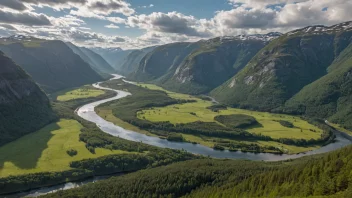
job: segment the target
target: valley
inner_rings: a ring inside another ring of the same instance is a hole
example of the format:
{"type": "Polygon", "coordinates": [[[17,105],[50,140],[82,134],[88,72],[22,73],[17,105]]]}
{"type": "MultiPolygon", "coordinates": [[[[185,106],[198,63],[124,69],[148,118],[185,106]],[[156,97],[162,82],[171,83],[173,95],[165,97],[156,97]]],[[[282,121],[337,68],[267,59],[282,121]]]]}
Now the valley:
{"type": "MultiPolygon", "coordinates": [[[[34,37],[29,34],[0,37],[0,196],[21,197],[27,195],[37,197],[36,192],[43,191],[45,197],[237,197],[322,197],[343,198],[352,197],[352,87],[352,22],[343,22],[338,24],[326,26],[314,25],[282,33],[276,32],[213,37],[195,34],[192,27],[188,33],[199,39],[192,40],[177,38],[177,42],[157,42],[151,39],[148,45],[142,43],[142,37],[129,48],[112,47],[114,43],[132,42],[126,38],[108,37],[100,38],[101,34],[78,36],[84,43],[69,39],[57,40],[43,36],[34,37]],[[62,185],[71,186],[70,182],[85,184],[73,189],[61,189],[62,185]],[[100,176],[105,178],[100,181],[94,182],[100,176]],[[96,46],[94,42],[105,43],[96,46]]],[[[131,28],[114,26],[118,31],[131,28]]],[[[72,23],[81,23],[72,18],[72,23]]],[[[203,21],[205,27],[211,25],[203,21]]]]}

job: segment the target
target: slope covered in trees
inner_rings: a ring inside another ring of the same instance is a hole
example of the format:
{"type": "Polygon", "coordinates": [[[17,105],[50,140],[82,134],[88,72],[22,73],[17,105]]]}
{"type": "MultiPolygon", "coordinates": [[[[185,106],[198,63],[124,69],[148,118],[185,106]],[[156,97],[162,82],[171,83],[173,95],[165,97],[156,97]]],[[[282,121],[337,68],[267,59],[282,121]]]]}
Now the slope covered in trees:
{"type": "MultiPolygon", "coordinates": [[[[332,122],[338,123],[345,127],[345,128],[352,129],[352,60],[352,44],[348,44],[350,45],[345,49],[328,69],[329,73],[321,78],[305,87],[285,104],[284,110],[286,113],[303,114],[313,117],[319,117],[327,119],[332,122]]],[[[350,39],[348,43],[352,43],[350,39]]]]}
{"type": "Polygon", "coordinates": [[[89,64],[84,61],[67,46],[64,42],[55,40],[42,40],[31,37],[15,36],[8,38],[2,38],[0,41],[0,49],[8,56],[24,69],[45,91],[49,93],[68,88],[80,86],[85,84],[89,84],[103,79],[91,68],[89,64]]]}
{"type": "Polygon", "coordinates": [[[248,63],[244,69],[222,85],[214,90],[211,93],[217,100],[235,106],[267,111],[272,110],[282,105],[305,86],[327,74],[327,69],[348,45],[352,36],[352,29],[347,22],[330,27],[320,26],[308,27],[290,32],[273,41],[263,49],[248,63]]]}
{"type": "Polygon", "coordinates": [[[1,51],[0,53],[0,146],[8,142],[16,139],[26,134],[34,131],[42,127],[52,121],[55,117],[51,109],[48,98],[29,76],[17,65],[9,58],[5,56],[1,51]]]}
{"type": "Polygon", "coordinates": [[[200,159],[177,163],[166,166],[141,171],[87,185],[80,188],[56,193],[45,196],[48,197],[94,197],[98,196],[107,197],[218,197],[300,197],[315,196],[338,197],[349,197],[352,195],[351,174],[350,172],[352,164],[352,146],[330,153],[317,156],[306,157],[301,159],[278,162],[259,162],[236,160],[200,159]]]}

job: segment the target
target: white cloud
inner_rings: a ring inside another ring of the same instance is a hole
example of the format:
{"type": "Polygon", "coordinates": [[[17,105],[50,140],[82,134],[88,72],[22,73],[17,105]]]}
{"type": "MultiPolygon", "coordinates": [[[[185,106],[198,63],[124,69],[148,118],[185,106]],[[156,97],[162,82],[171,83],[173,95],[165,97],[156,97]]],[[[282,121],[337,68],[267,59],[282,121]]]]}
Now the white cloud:
{"type": "Polygon", "coordinates": [[[122,24],[126,23],[126,19],[125,19],[118,17],[106,17],[105,19],[111,22],[118,24],[122,24]]]}
{"type": "Polygon", "coordinates": [[[112,29],[119,29],[119,26],[118,26],[114,24],[110,24],[105,26],[104,27],[112,29]]]}
{"type": "Polygon", "coordinates": [[[192,16],[187,16],[177,12],[162,13],[160,12],[154,12],[149,15],[144,15],[146,14],[132,16],[128,17],[127,25],[134,27],[138,27],[148,31],[168,33],[172,33],[190,36],[205,37],[210,35],[207,31],[201,31],[196,28],[200,25],[198,20],[192,16]]]}

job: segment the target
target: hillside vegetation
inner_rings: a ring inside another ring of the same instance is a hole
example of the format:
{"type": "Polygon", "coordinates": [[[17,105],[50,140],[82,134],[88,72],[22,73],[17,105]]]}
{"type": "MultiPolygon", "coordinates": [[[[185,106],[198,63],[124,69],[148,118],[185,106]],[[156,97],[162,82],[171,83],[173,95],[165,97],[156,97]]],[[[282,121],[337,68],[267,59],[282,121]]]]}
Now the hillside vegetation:
{"type": "Polygon", "coordinates": [[[240,36],[234,37],[220,37],[208,40],[203,40],[193,43],[178,43],[168,44],[157,47],[151,52],[146,55],[140,62],[139,67],[128,77],[136,81],[150,82],[171,90],[184,93],[196,94],[205,93],[218,86],[242,69],[254,55],[268,43],[272,39],[277,37],[279,33],[272,33],[265,35],[240,36]]]}
{"type": "MultiPolygon", "coordinates": [[[[351,44],[343,51],[342,51],[338,57],[328,69],[329,73],[321,78],[305,87],[291,99],[285,105],[284,111],[288,113],[303,114],[313,117],[319,117],[327,119],[331,122],[338,123],[345,128],[352,129],[352,56],[352,44],[351,44]]],[[[348,41],[352,43],[352,40],[348,41]]]]}
{"type": "Polygon", "coordinates": [[[98,54],[89,49],[88,48],[75,46],[75,45],[69,42],[66,43],[66,44],[75,54],[79,55],[82,59],[83,60],[89,64],[93,70],[94,70],[98,73],[104,76],[105,75],[110,74],[115,72],[115,71],[109,63],[108,64],[104,58],[103,58],[98,54]]]}
{"type": "MultiPolygon", "coordinates": [[[[273,41],[264,48],[247,64],[245,68],[225,83],[211,92],[211,95],[221,102],[237,107],[253,109],[265,111],[271,111],[281,106],[294,95],[300,91],[305,86],[326,75],[329,67],[339,56],[349,44],[352,36],[351,28],[348,29],[344,28],[346,24],[340,24],[330,27],[313,26],[290,32],[273,41]]],[[[320,88],[325,90],[325,87],[320,88]]]]}
{"type": "Polygon", "coordinates": [[[50,93],[68,88],[81,86],[85,84],[89,84],[103,79],[79,56],[72,51],[64,42],[53,40],[41,40],[30,37],[25,39],[24,38],[19,40],[16,36],[11,38],[2,38],[0,41],[0,49],[16,63],[24,69],[46,92],[50,93]]]}
{"type": "Polygon", "coordinates": [[[37,130],[55,119],[55,117],[51,109],[48,99],[45,94],[25,72],[9,58],[5,56],[1,51],[0,54],[0,146],[6,143],[14,140],[24,135],[37,130]]]}
{"type": "Polygon", "coordinates": [[[98,182],[94,184],[89,184],[80,188],[55,193],[44,196],[46,197],[94,197],[98,196],[107,197],[218,197],[264,197],[306,197],[310,196],[315,197],[350,197],[352,194],[351,177],[350,173],[352,160],[352,146],[340,150],[319,156],[302,158],[300,159],[274,163],[230,160],[200,159],[177,163],[163,167],[146,170],[98,182]]]}

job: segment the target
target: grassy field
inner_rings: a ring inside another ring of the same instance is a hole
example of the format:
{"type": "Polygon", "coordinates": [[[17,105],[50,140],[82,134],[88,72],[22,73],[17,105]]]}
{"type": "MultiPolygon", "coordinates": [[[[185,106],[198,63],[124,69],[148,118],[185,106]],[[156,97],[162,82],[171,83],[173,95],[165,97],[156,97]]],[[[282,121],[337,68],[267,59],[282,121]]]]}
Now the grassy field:
{"type": "Polygon", "coordinates": [[[38,131],[25,136],[15,141],[0,147],[0,177],[5,177],[11,175],[16,175],[40,172],[49,171],[61,171],[70,169],[69,164],[72,161],[80,160],[90,158],[94,158],[106,155],[112,154],[127,153],[123,151],[109,151],[111,150],[96,148],[96,154],[90,153],[86,148],[84,143],[79,141],[79,134],[82,127],[77,121],[62,119],[59,122],[51,124],[38,131]],[[72,157],[65,152],[70,149],[74,149],[79,153],[72,157]]]}
{"type": "MultiPolygon", "coordinates": [[[[179,94],[164,90],[171,97],[179,99],[194,99],[198,101],[195,103],[190,103],[171,105],[165,107],[146,110],[141,111],[137,113],[138,118],[148,120],[154,122],[165,121],[169,121],[174,124],[179,123],[186,123],[198,121],[209,122],[214,122],[214,116],[221,115],[241,114],[254,117],[259,122],[258,127],[247,128],[246,131],[253,133],[266,135],[275,138],[287,138],[318,139],[323,131],[317,127],[312,125],[298,117],[286,115],[268,113],[266,112],[258,112],[240,109],[230,108],[226,110],[221,110],[218,112],[214,112],[206,108],[212,105],[212,102],[203,100],[184,94],[179,94]],[[275,120],[281,120],[288,121],[294,124],[295,128],[288,128],[283,126],[275,120]],[[190,114],[195,112],[195,115],[190,114]]],[[[154,85],[139,84],[140,86],[155,90],[163,90],[163,89],[154,85]]]]}
{"type": "Polygon", "coordinates": [[[84,86],[84,87],[73,90],[67,91],[59,94],[58,93],[57,100],[63,102],[78,99],[96,97],[102,95],[105,93],[103,90],[96,89],[90,86],[84,86]]]}

